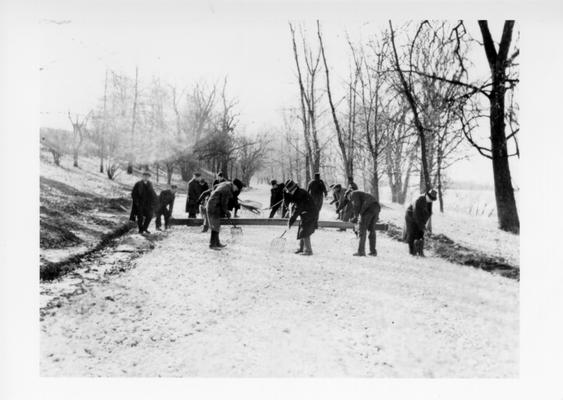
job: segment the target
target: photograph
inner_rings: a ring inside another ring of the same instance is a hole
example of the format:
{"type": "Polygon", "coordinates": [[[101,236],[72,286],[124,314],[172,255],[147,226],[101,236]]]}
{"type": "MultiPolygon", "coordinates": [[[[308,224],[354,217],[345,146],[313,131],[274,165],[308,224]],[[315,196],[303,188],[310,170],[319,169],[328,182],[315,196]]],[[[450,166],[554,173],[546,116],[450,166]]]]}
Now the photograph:
{"type": "Polygon", "coordinates": [[[519,24],[516,20],[280,19],[260,14],[190,16],[180,8],[160,21],[147,13],[132,14],[121,3],[111,14],[92,3],[71,12],[46,6],[40,24],[40,261],[40,376],[47,377],[260,377],[463,378],[519,378],[519,156],[519,24]]]}
{"type": "Polygon", "coordinates": [[[563,69],[563,3],[545,0],[538,3],[463,1],[389,1],[197,0],[0,0],[0,257],[0,399],[276,399],[523,399],[562,400],[563,274],[560,247],[563,135],[559,134],[563,69]]]}

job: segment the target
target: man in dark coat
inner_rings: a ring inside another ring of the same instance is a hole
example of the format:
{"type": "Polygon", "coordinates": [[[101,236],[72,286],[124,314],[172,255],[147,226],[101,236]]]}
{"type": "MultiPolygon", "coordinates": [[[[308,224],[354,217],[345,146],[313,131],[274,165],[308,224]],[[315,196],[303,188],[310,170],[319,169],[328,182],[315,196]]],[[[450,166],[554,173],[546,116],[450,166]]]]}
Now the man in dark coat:
{"type": "Polygon", "coordinates": [[[437,199],[437,193],[435,189],[430,189],[419,197],[416,201],[407,208],[405,216],[405,238],[409,247],[409,253],[412,255],[417,255],[417,252],[415,248],[415,241],[419,241],[419,255],[423,256],[423,241],[426,225],[432,214],[432,202],[437,199]]]}
{"type": "Polygon", "coordinates": [[[144,171],[142,180],[136,183],[133,188],[131,194],[133,202],[132,209],[132,213],[136,219],[139,231],[140,234],[145,233],[150,234],[148,228],[154,212],[158,205],[158,199],[151,182],[149,181],[150,175],[149,171],[144,171]]]}
{"type": "Polygon", "coordinates": [[[287,218],[287,207],[284,201],[284,191],[285,185],[282,183],[278,184],[277,180],[271,180],[272,189],[271,187],[270,207],[271,211],[269,217],[270,219],[273,218],[277,211],[281,208],[282,210],[282,218],[287,218]]]}
{"type": "Polygon", "coordinates": [[[298,227],[297,238],[300,242],[299,249],[294,253],[308,256],[313,254],[311,244],[310,237],[315,231],[317,226],[318,216],[317,206],[312,196],[306,190],[299,188],[297,184],[292,180],[288,180],[285,184],[285,190],[288,195],[286,199],[294,205],[291,216],[288,222],[288,230],[293,225],[298,217],[300,218],[299,229],[298,227]]]}
{"type": "Polygon", "coordinates": [[[348,188],[344,193],[340,199],[338,208],[337,209],[337,214],[338,212],[340,217],[341,221],[346,222],[350,221],[353,217],[353,207],[350,199],[351,193],[354,191],[348,188]]]}
{"type": "Polygon", "coordinates": [[[159,205],[156,213],[155,224],[157,230],[161,231],[161,216],[165,217],[164,218],[164,226],[167,230],[170,226],[169,221],[172,214],[175,199],[175,195],[177,187],[176,185],[171,185],[170,189],[162,190],[159,196],[159,205]]]}
{"type": "Polygon", "coordinates": [[[324,183],[320,178],[320,173],[314,173],[314,179],[309,183],[307,191],[311,196],[316,204],[317,211],[319,214],[323,204],[323,197],[326,197],[328,193],[326,187],[324,183]]]}
{"type": "Polygon", "coordinates": [[[365,256],[365,244],[367,231],[369,234],[369,238],[370,256],[377,256],[376,245],[376,233],[375,228],[381,208],[375,197],[368,193],[357,190],[350,193],[350,201],[352,205],[354,216],[352,220],[353,223],[359,223],[359,242],[358,251],[352,255],[357,256],[365,256]]]}
{"type": "Polygon", "coordinates": [[[186,213],[188,213],[188,218],[196,218],[198,211],[198,200],[202,192],[204,191],[201,182],[202,178],[200,172],[195,172],[193,177],[188,183],[187,195],[186,206],[186,213]]]}
{"type": "Polygon", "coordinates": [[[239,179],[234,179],[233,183],[228,181],[220,183],[213,189],[207,201],[206,209],[208,222],[211,229],[210,246],[211,249],[218,250],[226,246],[220,243],[219,234],[221,226],[221,217],[225,216],[230,219],[229,201],[233,198],[234,194],[240,192],[245,185],[239,179]]]}

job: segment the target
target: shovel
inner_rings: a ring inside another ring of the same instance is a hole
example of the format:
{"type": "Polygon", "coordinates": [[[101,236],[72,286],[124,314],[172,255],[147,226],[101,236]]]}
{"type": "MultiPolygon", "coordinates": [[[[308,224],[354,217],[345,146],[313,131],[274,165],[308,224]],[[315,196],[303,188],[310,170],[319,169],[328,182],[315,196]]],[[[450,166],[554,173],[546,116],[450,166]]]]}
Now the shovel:
{"type": "Polygon", "coordinates": [[[273,239],[270,244],[270,250],[274,252],[278,252],[280,253],[284,251],[287,240],[284,236],[287,232],[287,228],[282,234],[281,236],[273,239]]]}

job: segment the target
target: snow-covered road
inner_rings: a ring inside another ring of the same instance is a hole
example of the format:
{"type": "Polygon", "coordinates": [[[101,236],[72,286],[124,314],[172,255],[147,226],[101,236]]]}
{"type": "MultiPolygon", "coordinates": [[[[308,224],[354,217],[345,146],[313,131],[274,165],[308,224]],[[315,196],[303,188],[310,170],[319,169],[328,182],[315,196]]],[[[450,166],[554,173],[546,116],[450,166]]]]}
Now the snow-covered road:
{"type": "MultiPolygon", "coordinates": [[[[351,232],[319,231],[312,236],[314,257],[305,257],[292,254],[294,243],[291,239],[284,254],[270,253],[270,240],[283,231],[283,227],[244,227],[243,237],[220,252],[207,249],[208,235],[199,233],[199,228],[175,227],[165,239],[156,243],[155,249],[136,260],[136,267],[110,279],[90,283],[85,293],[77,295],[45,317],[41,323],[41,376],[217,376],[272,377],[293,376],[416,377],[517,377],[519,361],[519,287],[517,281],[449,263],[437,258],[415,259],[407,255],[405,245],[378,234],[378,258],[352,258],[356,239],[351,232]]],[[[229,243],[228,227],[221,234],[229,243]]]]}

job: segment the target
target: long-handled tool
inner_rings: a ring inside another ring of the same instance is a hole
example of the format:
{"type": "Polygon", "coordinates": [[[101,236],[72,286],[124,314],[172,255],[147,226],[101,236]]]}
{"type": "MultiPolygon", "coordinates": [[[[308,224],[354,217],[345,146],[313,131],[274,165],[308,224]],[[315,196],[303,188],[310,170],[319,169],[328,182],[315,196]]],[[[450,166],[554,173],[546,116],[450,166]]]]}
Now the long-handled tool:
{"type": "Polygon", "coordinates": [[[241,227],[236,225],[230,217],[227,218],[231,225],[232,225],[230,230],[232,239],[235,240],[242,236],[242,234],[243,232],[241,227]]]}
{"type": "Polygon", "coordinates": [[[283,200],[283,199],[279,201],[270,207],[260,209],[264,211],[266,210],[269,210],[275,207],[284,201],[283,200]]]}
{"type": "Polygon", "coordinates": [[[283,252],[285,248],[287,240],[284,236],[287,233],[288,229],[284,230],[284,231],[281,236],[273,239],[270,244],[270,250],[276,252],[283,252]]]}

